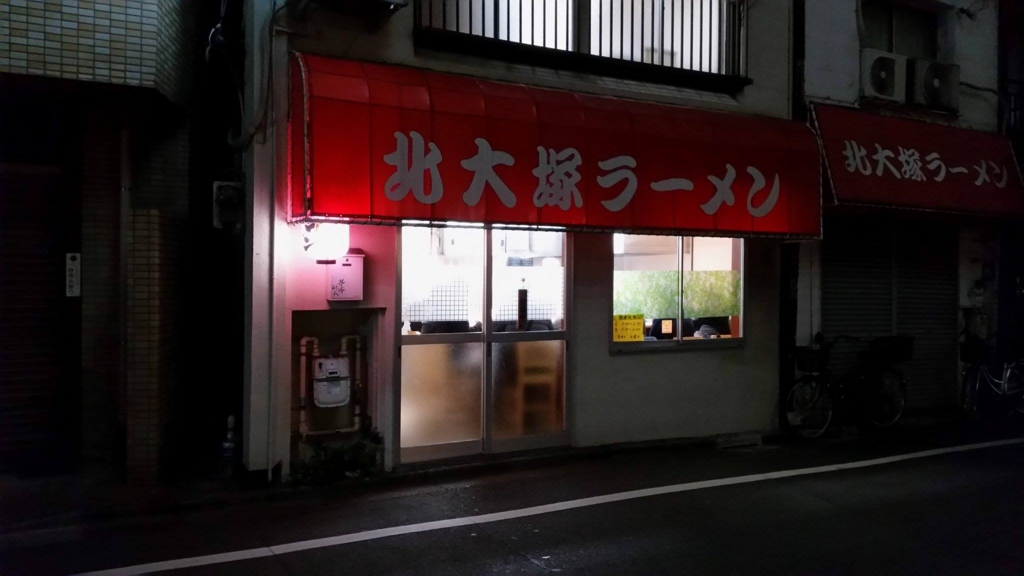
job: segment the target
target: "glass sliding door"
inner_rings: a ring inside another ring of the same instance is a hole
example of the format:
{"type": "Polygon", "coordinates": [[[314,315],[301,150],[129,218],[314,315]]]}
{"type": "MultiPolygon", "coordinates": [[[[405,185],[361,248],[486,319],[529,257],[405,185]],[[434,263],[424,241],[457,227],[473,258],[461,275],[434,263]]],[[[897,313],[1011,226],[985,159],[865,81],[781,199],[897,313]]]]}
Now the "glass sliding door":
{"type": "Polygon", "coordinates": [[[566,285],[566,236],[563,232],[520,230],[493,230],[490,266],[491,321],[487,341],[491,353],[488,365],[489,427],[488,445],[492,451],[520,450],[566,443],[565,425],[566,285]]]}
{"type": "Polygon", "coordinates": [[[485,231],[481,229],[404,227],[402,233],[402,317],[400,363],[400,443],[403,461],[415,461],[480,453],[483,448],[483,385],[485,350],[482,328],[483,318],[485,231]]]}
{"type": "Polygon", "coordinates": [[[402,324],[400,386],[401,460],[408,462],[565,444],[566,268],[567,254],[565,233],[558,232],[440,227],[433,228],[403,227],[402,234],[402,324]]]}

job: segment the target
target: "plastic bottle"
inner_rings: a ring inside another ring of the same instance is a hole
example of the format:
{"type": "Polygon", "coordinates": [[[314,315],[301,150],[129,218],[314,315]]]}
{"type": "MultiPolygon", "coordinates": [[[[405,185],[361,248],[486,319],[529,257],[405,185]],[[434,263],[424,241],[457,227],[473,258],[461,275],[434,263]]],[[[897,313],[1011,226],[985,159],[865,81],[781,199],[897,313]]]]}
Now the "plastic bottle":
{"type": "Polygon", "coordinates": [[[236,444],[234,428],[235,426],[235,416],[229,415],[227,419],[227,428],[225,436],[221,446],[221,460],[222,474],[226,477],[230,477],[233,473],[234,469],[236,444]]]}

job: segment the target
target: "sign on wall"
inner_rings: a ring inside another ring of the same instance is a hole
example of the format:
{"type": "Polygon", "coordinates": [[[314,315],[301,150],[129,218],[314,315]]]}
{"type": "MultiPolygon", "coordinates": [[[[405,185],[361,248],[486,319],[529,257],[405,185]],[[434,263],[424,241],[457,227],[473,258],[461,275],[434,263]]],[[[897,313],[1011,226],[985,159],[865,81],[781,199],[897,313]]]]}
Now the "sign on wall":
{"type": "Polygon", "coordinates": [[[815,107],[814,111],[837,200],[840,204],[846,203],[904,207],[1010,216],[1024,215],[1024,189],[1010,143],[1004,136],[900,118],[872,114],[853,109],[822,105],[815,107]]]}
{"type": "Polygon", "coordinates": [[[343,217],[371,221],[416,220],[545,225],[614,230],[678,230],[811,236],[820,233],[820,186],[819,155],[813,133],[805,126],[791,122],[535,88],[410,69],[299,55],[294,66],[291,135],[292,218],[313,220],[343,217]]]}
{"type": "Polygon", "coordinates": [[[644,314],[613,315],[613,342],[635,342],[644,340],[644,314]]]}
{"type": "Polygon", "coordinates": [[[81,293],[81,253],[66,253],[65,280],[65,293],[66,297],[80,297],[81,293]]]}

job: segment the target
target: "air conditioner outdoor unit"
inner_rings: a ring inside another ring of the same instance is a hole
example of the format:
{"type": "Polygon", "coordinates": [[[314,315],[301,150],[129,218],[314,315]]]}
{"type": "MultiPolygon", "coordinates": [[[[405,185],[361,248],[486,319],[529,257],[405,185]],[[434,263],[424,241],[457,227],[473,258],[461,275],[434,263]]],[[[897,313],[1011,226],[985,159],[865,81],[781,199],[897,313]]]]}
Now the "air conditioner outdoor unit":
{"type": "Polygon", "coordinates": [[[954,64],[948,64],[926,59],[912,59],[909,70],[910,95],[913,103],[922,105],[930,108],[955,112],[959,110],[960,67],[954,64]]]}
{"type": "Polygon", "coordinates": [[[861,56],[861,81],[862,93],[865,97],[876,98],[899,102],[906,102],[906,83],[907,57],[871,49],[863,49],[861,56]]]}

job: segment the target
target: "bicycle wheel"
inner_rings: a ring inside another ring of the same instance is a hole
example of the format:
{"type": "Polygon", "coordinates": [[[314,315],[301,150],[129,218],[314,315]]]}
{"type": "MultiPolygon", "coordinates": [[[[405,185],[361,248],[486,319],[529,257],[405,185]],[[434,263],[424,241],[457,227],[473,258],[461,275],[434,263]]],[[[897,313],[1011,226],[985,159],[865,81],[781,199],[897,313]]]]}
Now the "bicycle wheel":
{"type": "Polygon", "coordinates": [[[981,375],[979,368],[970,364],[965,370],[962,377],[961,406],[962,413],[965,419],[970,420],[977,418],[979,409],[979,387],[981,375]]]}
{"type": "Polygon", "coordinates": [[[1024,384],[1019,373],[1016,368],[1012,368],[1005,377],[1009,380],[1006,383],[1006,389],[1009,391],[1006,397],[1007,402],[1017,414],[1024,415],[1024,384]]]}
{"type": "Polygon", "coordinates": [[[825,432],[832,420],[833,414],[833,399],[827,387],[810,377],[803,377],[797,381],[787,396],[785,406],[787,421],[791,430],[802,437],[810,439],[819,437],[825,432]]]}
{"type": "Polygon", "coordinates": [[[873,378],[874,382],[873,388],[869,394],[867,408],[870,422],[876,427],[883,428],[894,425],[901,417],[905,407],[906,399],[905,383],[901,374],[893,368],[884,368],[873,378]]]}

